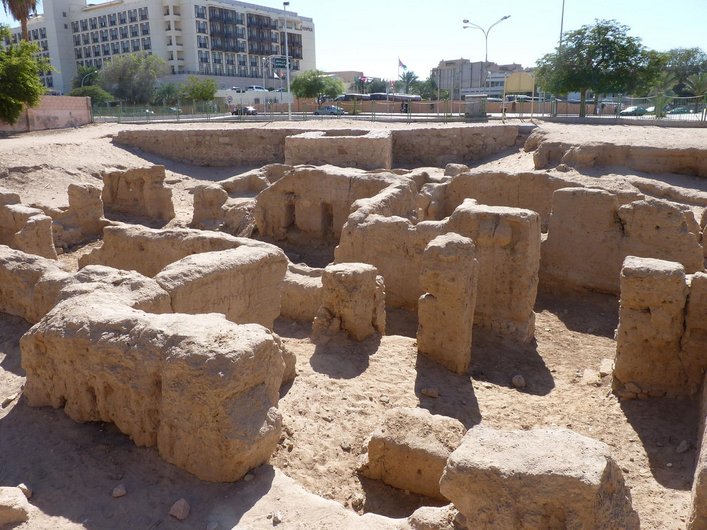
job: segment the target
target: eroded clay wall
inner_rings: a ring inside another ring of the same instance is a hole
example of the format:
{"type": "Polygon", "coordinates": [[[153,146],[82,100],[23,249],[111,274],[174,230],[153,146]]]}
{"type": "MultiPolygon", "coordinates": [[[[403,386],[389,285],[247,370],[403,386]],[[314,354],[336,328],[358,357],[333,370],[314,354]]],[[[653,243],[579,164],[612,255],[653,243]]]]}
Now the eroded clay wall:
{"type": "Polygon", "coordinates": [[[395,130],[393,134],[393,167],[420,167],[424,166],[443,167],[448,163],[469,163],[497,153],[515,146],[519,133],[518,127],[510,125],[489,125],[477,126],[472,125],[452,128],[417,128],[406,130],[395,130]]]}
{"type": "Polygon", "coordinates": [[[290,165],[309,164],[316,165],[329,164],[342,167],[352,167],[369,170],[381,168],[389,170],[392,166],[392,136],[391,131],[363,131],[359,134],[351,134],[351,131],[328,130],[330,131],[313,131],[287,137],[285,141],[285,163],[290,165]]]}
{"type": "Polygon", "coordinates": [[[624,259],[630,255],[655,258],[680,262],[688,273],[693,273],[704,269],[704,250],[700,243],[699,227],[691,210],[681,205],[657,199],[648,199],[621,203],[628,198],[605,190],[585,188],[566,188],[555,191],[547,238],[542,244],[541,280],[544,286],[577,289],[586,289],[615,294],[619,292],[620,272],[624,259]]]}
{"type": "Polygon", "coordinates": [[[285,174],[281,179],[257,196],[254,212],[256,225],[261,236],[281,240],[288,237],[288,232],[298,231],[310,238],[321,240],[337,241],[351,210],[352,204],[359,199],[374,196],[389,185],[398,183],[408,179],[386,172],[368,173],[360,170],[330,166],[311,167],[300,166],[285,174]]]}

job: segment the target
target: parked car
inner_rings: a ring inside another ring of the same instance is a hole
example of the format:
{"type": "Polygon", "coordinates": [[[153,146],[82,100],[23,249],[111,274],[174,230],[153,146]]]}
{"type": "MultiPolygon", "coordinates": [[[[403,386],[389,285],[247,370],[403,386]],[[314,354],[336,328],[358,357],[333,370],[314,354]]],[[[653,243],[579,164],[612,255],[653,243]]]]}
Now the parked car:
{"type": "Polygon", "coordinates": [[[178,113],[178,114],[183,112],[181,108],[177,107],[170,107],[170,109],[169,109],[171,112],[178,113]]]}
{"type": "Polygon", "coordinates": [[[682,107],[677,107],[673,109],[668,111],[667,114],[689,114],[694,113],[694,110],[686,107],[680,106],[682,107]]]}
{"type": "Polygon", "coordinates": [[[234,115],[257,115],[257,110],[252,106],[243,106],[239,105],[234,107],[230,114],[234,115]]]}
{"type": "Polygon", "coordinates": [[[246,91],[266,92],[268,92],[269,91],[265,88],[259,85],[251,85],[246,88],[246,91]]]}
{"type": "Polygon", "coordinates": [[[342,115],[347,113],[343,108],[333,105],[326,105],[321,107],[314,111],[314,115],[342,115]]]}
{"type": "Polygon", "coordinates": [[[642,116],[647,113],[647,109],[643,107],[639,106],[630,106],[619,112],[619,116],[642,116]]]}

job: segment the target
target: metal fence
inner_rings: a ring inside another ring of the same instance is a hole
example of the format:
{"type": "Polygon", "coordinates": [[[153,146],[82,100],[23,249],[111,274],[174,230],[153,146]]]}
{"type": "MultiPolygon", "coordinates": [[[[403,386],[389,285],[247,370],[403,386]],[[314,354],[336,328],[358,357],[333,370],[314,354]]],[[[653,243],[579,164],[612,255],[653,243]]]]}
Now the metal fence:
{"type": "MultiPolygon", "coordinates": [[[[397,102],[393,101],[362,101],[328,102],[324,104],[332,114],[314,114],[323,110],[311,100],[297,100],[291,104],[292,119],[298,121],[314,119],[339,119],[344,118],[358,120],[420,122],[428,121],[443,122],[468,121],[466,102],[450,100],[397,102]]],[[[235,107],[222,100],[217,100],[210,102],[183,102],[174,106],[131,106],[123,104],[113,104],[93,106],[94,122],[147,123],[165,121],[267,121],[284,120],[288,118],[288,104],[270,100],[254,105],[257,115],[230,114],[235,107]]],[[[629,123],[633,120],[652,120],[690,122],[707,122],[707,95],[700,97],[686,98],[669,96],[658,96],[643,98],[606,98],[585,103],[585,115],[589,118],[607,118],[625,120],[629,123]]],[[[580,116],[580,101],[564,100],[544,101],[518,97],[507,101],[489,100],[485,102],[485,114],[493,119],[546,117],[575,118],[580,116]]]]}

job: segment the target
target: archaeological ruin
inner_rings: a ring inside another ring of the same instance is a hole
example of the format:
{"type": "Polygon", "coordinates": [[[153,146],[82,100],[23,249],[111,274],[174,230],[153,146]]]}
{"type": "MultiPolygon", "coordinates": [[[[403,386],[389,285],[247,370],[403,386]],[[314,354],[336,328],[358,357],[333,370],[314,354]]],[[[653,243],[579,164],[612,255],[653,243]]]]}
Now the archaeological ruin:
{"type": "MultiPolygon", "coordinates": [[[[63,200],[44,201],[10,179],[0,179],[0,358],[16,358],[14,372],[0,363],[0,450],[19,463],[25,461],[10,429],[31,428],[35,435],[62,423],[58,444],[105,447],[105,460],[126,467],[99,478],[124,487],[114,501],[141,489],[140,463],[147,459],[158,486],[178,484],[202,504],[184,516],[183,528],[242,528],[507,529],[667,528],[666,520],[694,530],[707,528],[707,384],[707,145],[675,148],[664,141],[598,141],[588,128],[573,142],[543,123],[366,128],[353,121],[342,127],[125,127],[97,140],[116,158],[60,192],[63,200]]],[[[44,476],[27,463],[0,473],[0,513],[31,528],[51,527],[56,515],[78,520],[81,508],[63,515],[45,488],[44,476]],[[37,497],[16,496],[19,482],[32,483],[37,497]]],[[[115,528],[143,524],[105,506],[115,528]]],[[[649,138],[671,137],[671,129],[646,130],[649,138]]],[[[7,176],[16,171],[0,152],[7,176]]],[[[53,466],[44,454],[36,469],[53,466]]]]}

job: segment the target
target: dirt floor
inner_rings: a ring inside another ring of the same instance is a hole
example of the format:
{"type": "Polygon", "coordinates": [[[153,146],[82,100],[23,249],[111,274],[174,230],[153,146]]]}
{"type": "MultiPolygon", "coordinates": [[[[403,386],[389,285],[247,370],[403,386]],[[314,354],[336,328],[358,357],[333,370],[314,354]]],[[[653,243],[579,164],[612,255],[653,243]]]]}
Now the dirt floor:
{"type": "MultiPolygon", "coordinates": [[[[153,448],[139,448],[111,424],[76,424],[60,410],[29,407],[21,397],[23,379],[18,341],[30,325],[19,318],[0,313],[0,486],[30,485],[34,491],[30,521],[10,528],[25,529],[178,529],[273,528],[273,518],[282,520],[278,528],[373,528],[378,521],[356,519],[354,512],[406,518],[416,507],[435,503],[361,477],[355,472],[364,457],[366,441],[387,408],[403,406],[420,407],[459,419],[468,429],[481,422],[494,427],[525,429],[541,426],[563,426],[607,443],[624,476],[644,529],[684,529],[696,456],[698,410],[696,401],[660,399],[619,402],[610,390],[610,377],[595,376],[602,360],[614,358],[618,303],[615,297],[595,294],[571,295],[540,293],[536,306],[536,341],[524,347],[475,334],[470,375],[453,375],[415,352],[416,315],[397,310],[388,312],[388,335],[358,343],[339,337],[321,346],[309,341],[310,325],[279,319],[275,330],[297,358],[297,378],[281,392],[280,408],[284,419],[284,433],[270,463],[235,484],[205,483],[161,460],[153,448]],[[167,514],[171,504],[182,497],[192,505],[189,517],[181,523],[167,514]],[[118,484],[125,484],[127,495],[117,499],[110,494],[118,484]],[[519,391],[510,382],[519,373],[528,385],[519,391]],[[691,450],[678,454],[675,449],[685,439],[691,450]],[[428,397],[421,390],[435,388],[440,397],[428,397]],[[310,493],[335,501],[328,504],[310,493]]],[[[73,130],[27,134],[0,140],[0,187],[18,192],[24,203],[64,204],[69,182],[100,182],[99,171],[165,163],[177,213],[170,226],[187,226],[192,212],[190,189],[200,182],[222,180],[246,169],[193,167],[112,146],[111,136],[124,126],[109,124],[73,130]]],[[[636,135],[636,141],[707,145],[707,130],[672,129],[657,134],[648,127],[544,125],[550,134],[586,142],[636,135]]],[[[610,169],[585,174],[590,179],[620,174],[648,190],[669,190],[701,211],[707,201],[705,181],[672,175],[643,175],[610,169]]],[[[482,167],[532,170],[532,155],[515,150],[485,162],[482,167]]],[[[67,269],[73,269],[83,248],[59,257],[67,269]]],[[[346,127],[346,120],[337,120],[336,126],[346,127]]]]}

